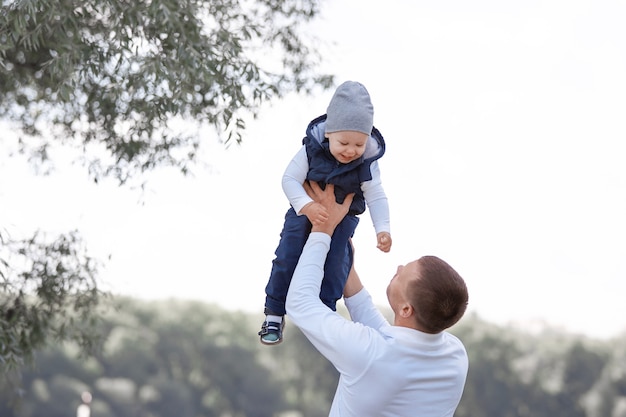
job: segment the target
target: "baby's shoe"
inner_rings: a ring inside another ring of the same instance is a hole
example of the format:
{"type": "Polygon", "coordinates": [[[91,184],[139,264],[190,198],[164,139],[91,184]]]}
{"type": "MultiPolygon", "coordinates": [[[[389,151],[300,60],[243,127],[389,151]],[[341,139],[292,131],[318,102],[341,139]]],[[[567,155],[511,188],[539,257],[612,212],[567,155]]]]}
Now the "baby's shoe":
{"type": "Polygon", "coordinates": [[[275,345],[281,343],[283,339],[283,331],[285,322],[284,317],[278,316],[281,322],[278,322],[276,316],[272,317],[267,317],[263,324],[261,330],[257,333],[260,337],[260,343],[267,345],[275,345]]]}

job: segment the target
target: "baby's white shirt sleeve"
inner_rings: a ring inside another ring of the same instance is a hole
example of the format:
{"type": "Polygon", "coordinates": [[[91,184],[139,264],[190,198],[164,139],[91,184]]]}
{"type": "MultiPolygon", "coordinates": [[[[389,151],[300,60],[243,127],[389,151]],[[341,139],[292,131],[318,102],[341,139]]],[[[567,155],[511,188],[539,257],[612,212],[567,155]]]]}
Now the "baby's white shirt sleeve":
{"type": "Polygon", "coordinates": [[[381,232],[386,232],[390,233],[390,214],[387,196],[382,185],[380,170],[378,163],[375,160],[370,167],[372,177],[371,181],[364,182],[361,186],[374,227],[377,234],[381,232]]]}
{"type": "MultiPolygon", "coordinates": [[[[298,215],[304,206],[313,201],[308,195],[304,189],[303,184],[305,182],[309,167],[308,158],[306,152],[306,147],[302,146],[287,166],[282,178],[282,188],[290,203],[298,215]]],[[[367,205],[376,233],[385,232],[390,233],[390,217],[387,197],[381,181],[380,169],[376,160],[370,166],[372,176],[372,180],[365,182],[361,185],[367,205]]]]}
{"type": "Polygon", "coordinates": [[[307,204],[313,201],[307,194],[304,189],[303,184],[306,179],[309,167],[305,146],[302,146],[288,165],[282,177],[282,186],[283,190],[295,212],[299,215],[302,208],[307,204]]]}

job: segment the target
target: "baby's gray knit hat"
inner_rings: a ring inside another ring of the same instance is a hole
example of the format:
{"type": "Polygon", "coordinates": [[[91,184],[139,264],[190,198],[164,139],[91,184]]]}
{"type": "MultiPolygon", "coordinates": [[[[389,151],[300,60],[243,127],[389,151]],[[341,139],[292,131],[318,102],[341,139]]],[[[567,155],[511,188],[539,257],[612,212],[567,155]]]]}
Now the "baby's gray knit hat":
{"type": "Polygon", "coordinates": [[[368,92],[362,84],[352,81],[346,81],[337,88],[331,100],[327,109],[327,116],[325,128],[326,133],[341,131],[355,131],[364,133],[370,136],[373,126],[373,106],[368,92]]]}

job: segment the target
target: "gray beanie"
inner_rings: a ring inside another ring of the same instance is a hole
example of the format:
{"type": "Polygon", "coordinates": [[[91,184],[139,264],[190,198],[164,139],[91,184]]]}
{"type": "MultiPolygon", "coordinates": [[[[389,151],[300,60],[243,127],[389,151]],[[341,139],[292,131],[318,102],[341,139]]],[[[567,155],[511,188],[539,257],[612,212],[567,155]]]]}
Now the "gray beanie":
{"type": "Polygon", "coordinates": [[[329,133],[340,131],[355,131],[364,133],[370,136],[373,126],[373,106],[368,92],[362,84],[352,81],[346,81],[337,88],[331,100],[327,109],[327,116],[325,128],[325,132],[329,133]]]}

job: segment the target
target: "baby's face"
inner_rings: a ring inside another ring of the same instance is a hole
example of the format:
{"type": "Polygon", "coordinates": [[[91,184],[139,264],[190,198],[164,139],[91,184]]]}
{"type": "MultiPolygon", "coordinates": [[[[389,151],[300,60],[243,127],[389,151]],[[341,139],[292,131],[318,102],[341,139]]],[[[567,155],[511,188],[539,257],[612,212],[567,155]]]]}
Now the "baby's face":
{"type": "Polygon", "coordinates": [[[357,159],[363,155],[369,135],[360,132],[352,131],[339,131],[337,132],[327,133],[326,136],[329,140],[329,149],[334,158],[340,163],[345,164],[357,159]]]}

